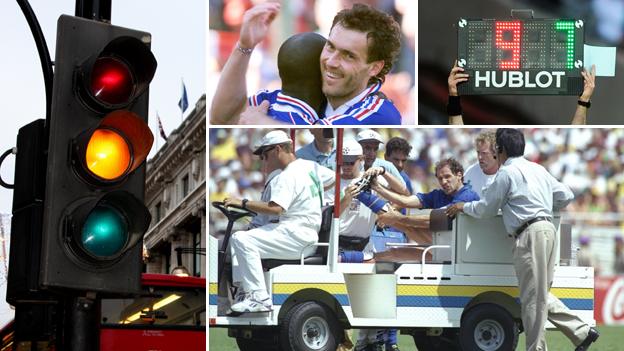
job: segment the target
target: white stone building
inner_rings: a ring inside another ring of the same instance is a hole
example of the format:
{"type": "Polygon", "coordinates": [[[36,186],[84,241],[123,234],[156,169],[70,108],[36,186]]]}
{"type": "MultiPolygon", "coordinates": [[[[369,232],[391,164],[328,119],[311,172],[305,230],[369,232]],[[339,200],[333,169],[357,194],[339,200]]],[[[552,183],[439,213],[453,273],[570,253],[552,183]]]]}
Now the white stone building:
{"type": "Polygon", "coordinates": [[[193,111],[187,116],[179,127],[168,135],[166,143],[147,164],[145,196],[145,202],[152,216],[152,221],[143,241],[148,255],[146,273],[170,273],[178,265],[176,247],[181,249],[181,263],[192,276],[206,276],[206,263],[205,258],[206,244],[206,103],[204,94],[197,102],[193,111]]]}

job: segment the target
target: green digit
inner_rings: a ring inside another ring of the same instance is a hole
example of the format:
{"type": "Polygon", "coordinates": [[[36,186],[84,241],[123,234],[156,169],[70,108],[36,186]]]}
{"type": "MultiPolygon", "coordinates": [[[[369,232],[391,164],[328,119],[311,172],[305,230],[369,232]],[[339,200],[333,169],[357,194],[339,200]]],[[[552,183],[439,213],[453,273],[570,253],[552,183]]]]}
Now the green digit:
{"type": "Polygon", "coordinates": [[[558,31],[564,31],[566,34],[566,69],[574,69],[574,39],[575,33],[574,29],[575,29],[574,21],[564,20],[559,21],[555,22],[555,29],[558,31]]]}

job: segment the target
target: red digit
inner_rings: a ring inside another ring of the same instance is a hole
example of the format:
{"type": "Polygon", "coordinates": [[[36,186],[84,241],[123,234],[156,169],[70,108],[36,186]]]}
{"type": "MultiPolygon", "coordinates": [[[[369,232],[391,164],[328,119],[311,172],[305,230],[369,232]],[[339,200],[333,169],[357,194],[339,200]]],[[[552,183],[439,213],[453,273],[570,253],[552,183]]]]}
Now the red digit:
{"type": "Polygon", "coordinates": [[[521,31],[521,21],[495,21],[495,43],[497,48],[501,50],[511,50],[511,58],[508,60],[498,60],[499,68],[503,70],[518,70],[520,67],[521,31]],[[511,41],[507,40],[503,37],[503,32],[511,32],[512,36],[511,41]]]}

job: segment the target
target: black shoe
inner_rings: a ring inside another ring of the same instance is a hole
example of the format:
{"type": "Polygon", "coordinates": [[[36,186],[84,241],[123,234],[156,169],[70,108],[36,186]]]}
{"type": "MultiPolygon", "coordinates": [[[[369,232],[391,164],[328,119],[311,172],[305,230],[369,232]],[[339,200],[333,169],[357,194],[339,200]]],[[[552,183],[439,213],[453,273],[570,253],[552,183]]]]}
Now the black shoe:
{"type": "Polygon", "coordinates": [[[598,331],[594,328],[590,328],[588,335],[582,343],[575,348],[575,351],[584,351],[588,349],[590,345],[596,341],[600,335],[598,331]]]}
{"type": "Polygon", "coordinates": [[[364,350],[362,351],[383,351],[384,348],[383,343],[375,343],[373,344],[368,344],[364,350]]]}
{"type": "Polygon", "coordinates": [[[243,314],[244,313],[232,311],[229,307],[225,314],[228,317],[237,317],[243,314]]]}

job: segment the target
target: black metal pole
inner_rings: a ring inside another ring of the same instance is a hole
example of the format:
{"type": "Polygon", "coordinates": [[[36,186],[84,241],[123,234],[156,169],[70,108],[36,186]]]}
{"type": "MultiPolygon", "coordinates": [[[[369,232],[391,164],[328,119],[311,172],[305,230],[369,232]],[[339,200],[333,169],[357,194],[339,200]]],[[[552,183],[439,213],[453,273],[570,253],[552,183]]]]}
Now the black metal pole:
{"type": "Polygon", "coordinates": [[[228,246],[229,241],[231,236],[234,223],[235,220],[229,219],[224,238],[222,244],[221,248],[218,252],[218,282],[220,282],[224,271],[225,262],[228,246]]]}
{"type": "Polygon", "coordinates": [[[98,332],[99,328],[99,300],[94,298],[78,296],[80,297],[69,297],[69,311],[68,316],[70,317],[68,334],[69,346],[69,351],[90,351],[99,349],[99,336],[98,332]]]}
{"type": "Polygon", "coordinates": [[[53,66],[45,39],[44,35],[34,12],[27,0],[17,0],[17,2],[20,7],[31,30],[36,45],[40,60],[43,74],[46,99],[46,135],[48,134],[47,130],[50,120],[52,94],[53,82],[53,66]]]}
{"type": "Polygon", "coordinates": [[[76,0],[75,15],[79,17],[104,22],[111,23],[111,8],[112,0],[76,0]]]}

